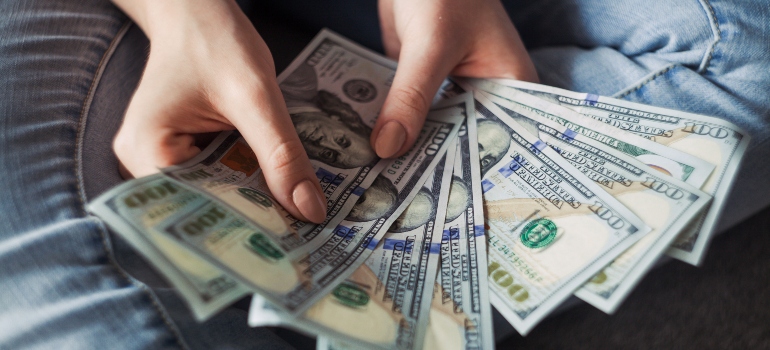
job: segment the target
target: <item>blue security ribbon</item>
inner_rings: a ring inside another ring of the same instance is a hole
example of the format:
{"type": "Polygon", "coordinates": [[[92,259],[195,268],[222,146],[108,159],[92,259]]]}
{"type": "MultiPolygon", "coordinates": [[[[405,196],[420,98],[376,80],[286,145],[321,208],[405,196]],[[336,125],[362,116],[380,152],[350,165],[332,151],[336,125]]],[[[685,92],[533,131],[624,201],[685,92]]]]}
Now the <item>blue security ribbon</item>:
{"type": "Polygon", "coordinates": [[[379,241],[375,239],[371,239],[368,243],[365,248],[370,250],[374,250],[378,244],[379,242],[379,241]]]}
{"type": "Polygon", "coordinates": [[[316,170],[315,175],[317,178],[322,179],[327,179],[331,180],[338,175],[335,175],[330,171],[320,167],[316,170]]]}
{"type": "Polygon", "coordinates": [[[491,189],[495,186],[492,182],[487,179],[483,179],[481,183],[482,187],[482,192],[485,193],[491,189]]]}
{"type": "Polygon", "coordinates": [[[572,141],[577,135],[578,134],[574,131],[570,129],[566,129],[563,134],[563,136],[562,138],[568,141],[572,141]]]}
{"type": "Polygon", "coordinates": [[[346,237],[348,234],[350,230],[350,228],[340,225],[339,225],[335,228],[334,233],[335,234],[341,237],[346,237]]]}
{"type": "Polygon", "coordinates": [[[501,168],[498,170],[502,175],[506,177],[506,178],[511,176],[512,175],[514,171],[518,170],[521,166],[517,160],[516,158],[509,163],[505,166],[501,168]]]}
{"type": "Polygon", "coordinates": [[[357,187],[353,189],[352,194],[360,197],[366,190],[366,188],[359,186],[357,186],[357,187]]]}
{"type": "Polygon", "coordinates": [[[587,94],[585,101],[589,103],[588,104],[592,106],[596,104],[597,101],[598,103],[599,96],[594,94],[587,94]]]}
{"type": "Polygon", "coordinates": [[[411,252],[414,242],[411,242],[409,245],[405,240],[399,239],[385,239],[382,249],[387,250],[395,250],[397,245],[402,245],[402,249],[406,251],[407,252],[411,252]]]}

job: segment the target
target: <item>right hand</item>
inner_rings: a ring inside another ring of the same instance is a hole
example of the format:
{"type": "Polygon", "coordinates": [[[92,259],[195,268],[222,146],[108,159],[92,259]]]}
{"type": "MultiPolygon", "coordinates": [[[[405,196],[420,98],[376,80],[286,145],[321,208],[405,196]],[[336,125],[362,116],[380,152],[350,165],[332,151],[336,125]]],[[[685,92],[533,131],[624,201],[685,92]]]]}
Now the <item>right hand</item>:
{"type": "Polygon", "coordinates": [[[371,136],[371,144],[381,158],[393,158],[403,155],[413,146],[421,130],[435,94],[447,75],[482,78],[510,78],[538,83],[537,73],[520,37],[500,0],[379,0],[378,5],[384,45],[387,55],[399,61],[393,82],[371,136]]]}
{"type": "Polygon", "coordinates": [[[201,151],[194,143],[194,134],[238,129],[256,154],[268,186],[276,200],[290,213],[299,219],[319,223],[326,217],[326,201],[303,146],[296,133],[277,83],[274,64],[267,46],[235,2],[231,0],[113,0],[148,34],[151,44],[148,62],[141,81],[129,105],[122,125],[114,141],[114,150],[123,167],[133,176],[139,177],[158,172],[160,168],[180,163],[193,157],[201,151]]]}

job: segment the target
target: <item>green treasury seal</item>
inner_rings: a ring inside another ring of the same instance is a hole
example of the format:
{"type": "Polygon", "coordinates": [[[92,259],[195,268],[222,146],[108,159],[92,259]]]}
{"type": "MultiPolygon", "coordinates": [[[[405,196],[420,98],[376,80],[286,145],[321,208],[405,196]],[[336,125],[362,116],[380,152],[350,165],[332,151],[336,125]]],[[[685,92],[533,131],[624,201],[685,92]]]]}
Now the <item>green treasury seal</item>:
{"type": "Polygon", "coordinates": [[[284,254],[277,248],[272,244],[270,240],[266,238],[263,234],[259,233],[254,233],[248,237],[245,245],[258,255],[263,258],[269,262],[276,262],[284,258],[284,254]]]}
{"type": "Polygon", "coordinates": [[[549,245],[555,240],[557,233],[557,227],[552,221],[546,218],[541,218],[530,222],[523,228],[520,237],[522,242],[526,247],[534,249],[545,247],[549,245]]]}
{"type": "Polygon", "coordinates": [[[369,295],[361,288],[351,283],[343,282],[334,289],[332,293],[336,300],[342,304],[352,308],[360,308],[366,306],[370,299],[369,295]]]}

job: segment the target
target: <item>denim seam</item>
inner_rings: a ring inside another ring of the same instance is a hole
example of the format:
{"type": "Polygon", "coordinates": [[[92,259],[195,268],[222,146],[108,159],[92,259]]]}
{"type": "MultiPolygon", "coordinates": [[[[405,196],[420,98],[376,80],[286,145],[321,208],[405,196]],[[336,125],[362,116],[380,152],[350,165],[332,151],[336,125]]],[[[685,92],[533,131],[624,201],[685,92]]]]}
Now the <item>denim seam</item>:
{"type": "Polygon", "coordinates": [[[673,69],[678,66],[675,64],[671,64],[661,69],[656,72],[649,75],[640,82],[613,95],[612,98],[622,99],[626,96],[640,89],[647,84],[659,77],[667,73],[673,69]]]}
{"type": "MultiPolygon", "coordinates": [[[[82,107],[78,123],[75,159],[75,170],[77,181],[79,207],[83,216],[90,216],[85,208],[87,197],[85,190],[82,159],[86,125],[92,102],[103,73],[112,56],[125,35],[134,23],[130,20],[124,23],[113,38],[109,46],[103,55],[98,65],[82,107]]],[[[98,223],[97,227],[100,235],[105,253],[110,263],[123,278],[133,285],[146,293],[153,306],[174,337],[180,348],[189,350],[189,346],[184,341],[178,329],[153,292],[145,285],[128,274],[117,262],[112,251],[112,245],[102,221],[94,217],[98,223]]]]}
{"type": "Polygon", "coordinates": [[[707,54],[704,59],[697,71],[697,73],[701,74],[706,71],[712,60],[713,56],[716,46],[721,40],[722,36],[718,21],[716,19],[716,14],[713,8],[708,0],[700,0],[703,7],[705,7],[707,17],[711,25],[711,28],[715,38],[711,44],[707,54]]]}
{"type": "MultiPolygon", "coordinates": [[[[701,74],[706,70],[711,63],[716,46],[722,39],[721,31],[713,8],[708,0],[699,0],[706,13],[706,16],[711,28],[714,38],[709,47],[709,48],[696,72],[696,73],[701,74]]],[[[677,64],[671,64],[653,73],[642,79],[642,81],[623,90],[617,93],[612,97],[621,99],[639,89],[659,77],[667,73],[677,66],[677,64]]]]}

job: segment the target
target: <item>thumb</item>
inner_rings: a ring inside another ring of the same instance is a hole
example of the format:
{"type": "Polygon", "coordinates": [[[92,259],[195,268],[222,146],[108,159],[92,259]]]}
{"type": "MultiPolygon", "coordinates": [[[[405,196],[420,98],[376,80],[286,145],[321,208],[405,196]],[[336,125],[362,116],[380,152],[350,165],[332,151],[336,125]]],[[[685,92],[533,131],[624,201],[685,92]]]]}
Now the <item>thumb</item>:
{"type": "Polygon", "coordinates": [[[399,156],[411,148],[420,132],[434,96],[443,81],[458,61],[446,56],[437,44],[424,40],[424,42],[404,44],[399,55],[399,63],[392,86],[384,104],[383,108],[372,133],[371,144],[380,158],[389,158],[399,156]]]}
{"type": "Polygon", "coordinates": [[[241,103],[228,103],[229,115],[236,117],[230,119],[256,154],[267,184],[277,201],[290,213],[298,219],[320,223],[325,220],[327,207],[326,200],[305,150],[296,132],[277,84],[273,82],[267,82],[259,88],[250,90],[249,95],[235,100],[241,103]]]}
{"type": "Polygon", "coordinates": [[[152,79],[144,79],[132,98],[121,126],[113,141],[113,149],[119,161],[119,173],[125,178],[140,177],[156,173],[162,168],[183,162],[197,155],[201,151],[195,144],[194,134],[201,132],[209,132],[233,129],[226,121],[208,117],[207,108],[186,100],[182,94],[168,93],[159,93],[157,85],[152,79]]]}

